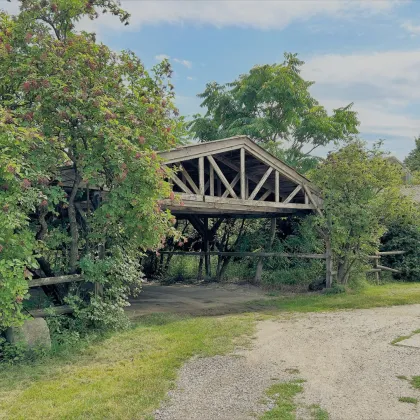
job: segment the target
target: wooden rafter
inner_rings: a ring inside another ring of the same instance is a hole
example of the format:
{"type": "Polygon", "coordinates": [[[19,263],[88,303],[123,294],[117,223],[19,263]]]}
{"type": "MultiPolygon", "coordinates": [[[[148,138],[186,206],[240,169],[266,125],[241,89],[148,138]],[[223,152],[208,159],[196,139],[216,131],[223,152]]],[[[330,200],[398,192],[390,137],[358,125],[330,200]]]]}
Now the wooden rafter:
{"type": "Polygon", "coordinates": [[[273,170],[273,168],[271,167],[269,167],[257,185],[252,193],[249,198],[249,200],[253,200],[260,190],[261,188],[265,183],[267,179],[273,170]]]}
{"type": "Polygon", "coordinates": [[[292,192],[284,201],[284,203],[288,203],[291,202],[291,201],[302,188],[301,184],[300,186],[299,184],[292,192]]]}
{"type": "MultiPolygon", "coordinates": [[[[240,179],[241,175],[242,174],[237,174],[233,180],[232,181],[230,185],[232,189],[234,188],[240,179]]],[[[222,195],[222,197],[227,197],[229,193],[227,189],[222,195]]]]}
{"type": "MultiPolygon", "coordinates": [[[[187,181],[195,193],[198,194],[200,193],[199,189],[194,181],[184,167],[181,167],[181,172],[186,181],[187,181]]],[[[184,180],[183,182],[185,183],[184,180]]]]}
{"type": "Polygon", "coordinates": [[[233,198],[237,198],[235,191],[231,188],[230,184],[227,180],[217,163],[211,155],[207,156],[207,157],[210,163],[213,167],[219,178],[229,192],[229,193],[233,198]]]}
{"type": "Polygon", "coordinates": [[[171,178],[182,190],[183,191],[188,194],[192,194],[192,192],[190,188],[174,173],[170,174],[171,178]]]}

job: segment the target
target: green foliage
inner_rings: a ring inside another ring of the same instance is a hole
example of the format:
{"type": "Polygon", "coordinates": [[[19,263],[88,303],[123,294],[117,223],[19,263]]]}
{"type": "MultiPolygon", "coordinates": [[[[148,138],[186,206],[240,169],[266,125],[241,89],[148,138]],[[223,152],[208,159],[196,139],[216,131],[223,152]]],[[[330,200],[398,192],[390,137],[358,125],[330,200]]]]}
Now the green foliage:
{"type": "Polygon", "coordinates": [[[107,301],[116,297],[121,309],[129,287],[133,286],[133,271],[139,267],[133,262],[141,250],[159,248],[166,234],[173,231],[170,214],[161,210],[160,200],[170,194],[157,152],[176,145],[182,133],[182,122],[173,103],[173,87],[169,81],[171,70],[167,61],[160,63],[149,73],[139,59],[130,51],[114,52],[104,45],[96,42],[93,34],[75,32],[74,24],[84,18],[96,18],[100,9],[109,12],[127,23],[128,15],[112,0],[92,0],[53,1],[21,0],[21,12],[16,18],[0,11],[0,193],[0,284],[6,287],[0,287],[0,330],[22,321],[22,301],[27,295],[27,279],[33,275],[50,276],[84,271],[107,288],[103,304],[95,301],[96,315],[112,312],[107,301]],[[100,208],[93,211],[93,193],[87,186],[108,190],[100,199],[100,208]],[[64,185],[62,168],[67,166],[75,179],[64,185]],[[120,273],[120,269],[128,270],[127,283],[120,273]],[[89,270],[88,259],[98,272],[89,270]]]}
{"type": "Polygon", "coordinates": [[[415,147],[409,154],[404,161],[404,162],[411,171],[415,172],[419,172],[420,170],[420,136],[415,139],[415,147]]]}
{"type": "Polygon", "coordinates": [[[418,399],[411,397],[401,397],[398,399],[401,403],[402,402],[413,404],[417,404],[418,403],[418,399]]]}
{"type": "Polygon", "coordinates": [[[221,86],[215,82],[208,83],[204,92],[199,95],[203,100],[201,105],[208,110],[204,116],[197,114],[190,125],[190,131],[194,137],[202,141],[209,141],[239,135],[248,135],[253,139],[266,145],[275,143],[274,149],[284,149],[283,158],[291,164],[298,165],[301,159],[305,160],[310,153],[302,151],[305,146],[312,151],[318,147],[348,139],[357,133],[358,120],[350,105],[334,110],[332,116],[309,94],[309,89],[313,82],[305,81],[300,74],[303,63],[295,54],[286,53],[284,62],[279,64],[256,66],[233,82],[221,86]],[[283,142],[287,140],[292,144],[288,148],[283,142]]]}
{"type": "Polygon", "coordinates": [[[411,386],[417,389],[420,389],[420,376],[413,376],[410,382],[411,386]]]}
{"type": "Polygon", "coordinates": [[[406,251],[404,255],[387,256],[380,258],[384,265],[389,266],[401,271],[401,275],[396,275],[393,277],[403,279],[406,281],[420,281],[420,226],[417,221],[417,224],[398,223],[394,223],[389,226],[387,231],[381,240],[381,251],[388,251],[396,250],[401,251],[406,251]]]}
{"type": "Polygon", "coordinates": [[[337,258],[337,267],[339,283],[347,283],[352,274],[361,272],[364,265],[368,263],[367,256],[375,252],[379,246],[380,239],[391,222],[399,221],[405,223],[415,219],[418,214],[418,210],[410,198],[402,196],[401,192],[402,178],[400,169],[388,161],[378,146],[369,151],[362,142],[356,141],[333,153],[311,174],[312,179],[321,191],[325,216],[317,216],[314,220],[314,225],[323,236],[331,239],[332,249],[337,258]]]}
{"type": "Polygon", "coordinates": [[[334,284],[333,287],[326,289],[322,292],[326,295],[334,295],[344,293],[346,293],[346,287],[341,284],[334,284]]]}
{"type": "Polygon", "coordinates": [[[298,380],[272,385],[266,393],[268,398],[275,403],[275,407],[261,415],[261,420],[276,420],[274,419],[293,420],[297,419],[295,413],[297,406],[294,401],[295,396],[303,391],[302,381],[298,380]]]}

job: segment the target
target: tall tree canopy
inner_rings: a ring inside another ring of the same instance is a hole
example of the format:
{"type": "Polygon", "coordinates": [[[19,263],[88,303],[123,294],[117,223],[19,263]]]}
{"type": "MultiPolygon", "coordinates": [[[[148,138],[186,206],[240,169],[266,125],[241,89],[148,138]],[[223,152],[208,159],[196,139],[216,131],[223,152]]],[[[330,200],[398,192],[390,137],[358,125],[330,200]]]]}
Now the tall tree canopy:
{"type": "Polygon", "coordinates": [[[272,152],[279,154],[291,164],[299,167],[300,162],[318,147],[326,145],[351,138],[358,133],[358,121],[356,113],[351,109],[352,104],[336,109],[329,115],[324,107],[310,94],[309,89],[314,82],[305,81],[299,73],[304,62],[298,59],[297,55],[285,53],[285,62],[279,64],[256,66],[233,82],[222,85],[215,82],[208,83],[204,92],[198,95],[203,101],[201,106],[207,109],[205,116],[197,114],[190,124],[190,131],[194,137],[200,141],[209,141],[239,135],[247,135],[256,141],[268,147],[272,152]]]}
{"type": "Polygon", "coordinates": [[[169,227],[170,214],[160,210],[159,199],[170,193],[156,151],[175,146],[182,130],[182,122],[173,103],[173,86],[168,82],[172,71],[166,60],[148,73],[139,59],[130,51],[114,52],[104,45],[96,42],[93,34],[75,32],[75,24],[84,17],[96,18],[100,11],[110,12],[126,23],[128,16],[114,0],[21,0],[21,12],[16,18],[0,11],[0,330],[21,318],[22,301],[28,289],[27,279],[33,276],[49,276],[79,272],[107,285],[102,302],[114,302],[126,294],[129,281],[139,281],[138,252],[147,248],[158,249],[169,227]],[[74,175],[71,185],[63,184],[63,167],[71,168],[74,175]],[[106,191],[98,196],[89,186],[106,191]]]}

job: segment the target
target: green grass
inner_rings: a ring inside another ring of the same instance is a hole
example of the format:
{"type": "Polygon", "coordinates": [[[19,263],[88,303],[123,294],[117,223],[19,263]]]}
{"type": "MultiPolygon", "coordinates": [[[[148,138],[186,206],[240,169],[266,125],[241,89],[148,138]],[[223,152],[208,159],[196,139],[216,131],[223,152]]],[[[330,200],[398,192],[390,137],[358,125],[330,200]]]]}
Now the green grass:
{"type": "Polygon", "coordinates": [[[411,379],[410,383],[412,386],[413,387],[417,389],[420,389],[420,376],[415,376],[411,379]]]}
{"type": "Polygon", "coordinates": [[[9,367],[1,366],[2,372],[0,376],[0,419],[142,419],[151,414],[164,397],[176,377],[177,370],[183,363],[194,355],[207,356],[225,353],[232,350],[239,338],[249,335],[253,330],[253,316],[234,316],[219,318],[186,318],[170,315],[156,315],[146,318],[134,328],[128,331],[116,334],[102,342],[93,345],[78,355],[67,360],[57,358],[43,361],[34,365],[24,365],[9,367]]]}
{"type": "Polygon", "coordinates": [[[295,420],[295,412],[297,407],[294,401],[295,396],[299,393],[303,391],[302,380],[288,382],[275,384],[268,389],[266,393],[269,401],[274,401],[275,407],[261,415],[261,420],[295,420]]]}
{"type": "Polygon", "coordinates": [[[418,399],[410,397],[401,397],[400,396],[399,401],[402,402],[413,404],[417,404],[418,403],[418,399]]]}
{"type": "Polygon", "coordinates": [[[252,307],[256,310],[260,310],[265,309],[269,311],[280,312],[310,312],[331,311],[345,309],[363,309],[375,307],[420,303],[420,283],[391,283],[374,287],[370,285],[359,291],[333,295],[314,294],[310,294],[278,297],[265,300],[260,300],[252,302],[252,307]]]}
{"type": "Polygon", "coordinates": [[[406,376],[402,375],[397,375],[396,377],[401,380],[407,380],[408,378],[406,376]]]}
{"type": "MultiPolygon", "coordinates": [[[[420,284],[393,283],[382,286],[370,286],[358,292],[335,295],[324,295],[316,294],[269,298],[244,305],[238,310],[253,313],[215,317],[192,317],[163,314],[144,317],[129,331],[114,334],[91,343],[86,343],[80,348],[43,359],[35,363],[12,366],[0,365],[0,419],[133,419],[148,419],[173,385],[178,371],[182,364],[194,355],[207,356],[229,353],[239,341],[249,336],[254,330],[255,320],[287,312],[306,312],[339,310],[416,303],[420,303],[420,284]]],[[[278,413],[285,412],[285,419],[293,418],[293,392],[300,392],[301,385],[294,382],[287,385],[279,385],[284,392],[279,398],[278,413]]],[[[420,388],[420,377],[412,379],[420,388]]],[[[262,417],[269,419],[282,417],[262,417]]]]}
{"type": "Polygon", "coordinates": [[[309,407],[311,415],[314,420],[329,420],[329,415],[327,411],[323,409],[318,405],[313,405],[309,407]]]}
{"type": "Polygon", "coordinates": [[[391,341],[391,344],[394,345],[395,345],[400,342],[407,339],[411,338],[413,335],[418,334],[420,333],[420,329],[418,329],[414,331],[409,335],[405,336],[400,336],[391,341]]]}

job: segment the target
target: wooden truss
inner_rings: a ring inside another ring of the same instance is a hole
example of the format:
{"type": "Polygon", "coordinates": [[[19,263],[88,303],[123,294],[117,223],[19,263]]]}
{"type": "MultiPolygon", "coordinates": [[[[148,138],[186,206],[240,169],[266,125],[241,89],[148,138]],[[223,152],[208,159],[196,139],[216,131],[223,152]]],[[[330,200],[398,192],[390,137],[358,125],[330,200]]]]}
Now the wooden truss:
{"type": "Polygon", "coordinates": [[[210,215],[257,215],[285,213],[293,213],[297,211],[320,211],[321,203],[318,190],[311,184],[309,180],[256,144],[245,135],[222,140],[192,145],[160,153],[166,165],[174,191],[178,197],[173,200],[164,200],[164,205],[175,213],[210,215]]]}

